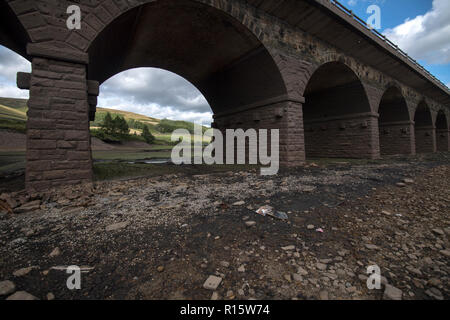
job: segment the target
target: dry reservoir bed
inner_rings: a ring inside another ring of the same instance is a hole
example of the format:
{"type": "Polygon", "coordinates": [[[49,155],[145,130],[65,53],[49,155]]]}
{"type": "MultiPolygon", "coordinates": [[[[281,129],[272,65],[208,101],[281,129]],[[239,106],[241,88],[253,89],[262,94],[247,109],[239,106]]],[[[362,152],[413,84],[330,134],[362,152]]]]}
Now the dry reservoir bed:
{"type": "Polygon", "coordinates": [[[80,186],[57,190],[49,196],[16,193],[2,196],[13,208],[15,213],[0,213],[0,282],[10,280],[15,287],[4,291],[2,299],[16,292],[24,291],[40,299],[337,299],[449,299],[450,166],[448,153],[432,161],[396,161],[387,163],[356,165],[348,163],[336,163],[325,166],[312,166],[280,172],[276,177],[261,177],[255,169],[237,172],[218,172],[199,175],[181,174],[96,183],[93,187],[80,186]],[[81,290],[67,290],[66,281],[69,276],[63,268],[70,265],[83,266],[81,290]],[[379,265],[383,279],[382,290],[368,290],[366,268],[371,265],[379,265]],[[266,204],[288,215],[287,221],[259,215],[254,212],[266,204]],[[211,274],[223,279],[216,290],[208,290],[202,286],[211,274]]]}

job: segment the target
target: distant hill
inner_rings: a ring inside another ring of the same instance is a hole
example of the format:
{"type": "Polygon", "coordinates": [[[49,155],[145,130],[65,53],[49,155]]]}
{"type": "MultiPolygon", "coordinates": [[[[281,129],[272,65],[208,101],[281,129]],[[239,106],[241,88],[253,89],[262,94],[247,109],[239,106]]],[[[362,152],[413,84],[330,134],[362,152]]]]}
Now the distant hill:
{"type": "Polygon", "coordinates": [[[0,97],[0,105],[1,105],[15,109],[24,113],[26,113],[28,109],[27,104],[28,99],[26,99],[4,98],[0,97]]]}
{"type": "Polygon", "coordinates": [[[26,113],[22,111],[20,111],[20,108],[13,108],[0,104],[0,119],[16,120],[21,121],[26,121],[27,117],[26,113]]]}
{"type": "MultiPolygon", "coordinates": [[[[151,132],[157,135],[165,135],[170,134],[173,130],[181,128],[186,129],[193,133],[194,124],[186,121],[177,121],[165,119],[158,119],[131,112],[125,111],[98,107],[97,109],[95,121],[91,122],[91,128],[99,127],[108,112],[112,115],[113,118],[118,115],[125,118],[133,132],[135,131],[140,132],[143,124],[148,126],[151,132]]],[[[26,113],[28,109],[26,99],[2,98],[0,96],[0,128],[13,129],[11,130],[17,129],[17,131],[24,132],[25,124],[27,117],[26,113]]],[[[204,131],[208,128],[204,127],[204,131]]]]}

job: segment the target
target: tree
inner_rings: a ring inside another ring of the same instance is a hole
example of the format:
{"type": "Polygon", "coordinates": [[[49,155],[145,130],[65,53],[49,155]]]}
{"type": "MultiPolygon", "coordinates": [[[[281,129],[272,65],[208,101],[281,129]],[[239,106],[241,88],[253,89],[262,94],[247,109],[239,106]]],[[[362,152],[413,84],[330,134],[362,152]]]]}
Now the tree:
{"type": "Polygon", "coordinates": [[[144,125],[143,127],[143,131],[141,136],[145,139],[145,141],[149,144],[153,143],[155,140],[155,138],[149,130],[147,125],[144,125]]]}
{"type": "Polygon", "coordinates": [[[124,118],[125,117],[119,116],[117,116],[115,120],[115,128],[117,133],[120,134],[126,135],[129,134],[129,128],[128,124],[124,118]]]}
{"type": "Polygon", "coordinates": [[[101,125],[101,129],[105,132],[109,134],[113,133],[113,120],[111,114],[108,112],[105,117],[101,125]]]}

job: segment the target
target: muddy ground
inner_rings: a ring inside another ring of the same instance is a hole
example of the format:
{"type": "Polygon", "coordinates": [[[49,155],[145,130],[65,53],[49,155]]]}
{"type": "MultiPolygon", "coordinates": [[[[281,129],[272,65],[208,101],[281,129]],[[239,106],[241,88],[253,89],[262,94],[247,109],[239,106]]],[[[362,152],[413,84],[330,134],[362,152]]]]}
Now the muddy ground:
{"type": "Polygon", "coordinates": [[[402,299],[449,299],[450,175],[450,157],[449,153],[433,156],[430,160],[418,157],[363,164],[332,162],[284,171],[275,176],[262,177],[255,168],[246,171],[197,174],[190,173],[96,183],[92,186],[83,186],[56,190],[49,196],[36,194],[14,193],[8,197],[14,213],[0,213],[0,281],[9,280],[15,284],[15,291],[25,291],[40,299],[202,299],[370,299],[386,299],[384,282],[400,290],[402,299]],[[66,285],[68,276],[63,267],[70,265],[84,266],[89,271],[82,274],[81,289],[70,291],[66,285]],[[379,265],[384,280],[382,289],[368,290],[366,282],[369,265],[379,265]],[[256,215],[255,210],[266,204],[289,215],[287,221],[256,215]],[[216,290],[203,289],[204,282],[212,274],[223,279],[216,290]]]}

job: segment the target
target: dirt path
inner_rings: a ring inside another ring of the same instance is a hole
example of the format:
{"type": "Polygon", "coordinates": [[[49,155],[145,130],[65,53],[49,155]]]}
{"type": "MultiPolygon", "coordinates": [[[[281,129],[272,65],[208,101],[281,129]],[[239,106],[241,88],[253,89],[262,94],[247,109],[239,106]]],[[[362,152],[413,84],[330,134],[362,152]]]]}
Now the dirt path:
{"type": "Polygon", "coordinates": [[[42,300],[51,292],[57,299],[209,299],[214,292],[201,287],[210,274],[223,279],[214,296],[224,299],[381,299],[385,290],[367,290],[367,266],[377,264],[389,284],[401,290],[403,299],[449,299],[449,247],[450,167],[448,156],[438,161],[351,166],[343,164],[321,168],[312,167],[286,171],[274,177],[261,177],[256,171],[207,174],[198,176],[180,175],[100,183],[90,190],[85,187],[59,190],[50,197],[41,198],[37,195],[20,199],[20,194],[11,197],[25,203],[38,200],[39,211],[19,214],[3,214],[0,218],[0,280],[12,280],[16,285],[16,290],[25,290],[42,300]],[[51,267],[69,265],[87,266],[95,269],[82,274],[82,290],[69,291],[66,286],[67,274],[51,267]],[[269,205],[290,216],[287,222],[257,215],[253,212],[263,205],[269,205]],[[13,276],[14,271],[32,266],[21,276],[13,276]]]}

